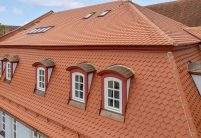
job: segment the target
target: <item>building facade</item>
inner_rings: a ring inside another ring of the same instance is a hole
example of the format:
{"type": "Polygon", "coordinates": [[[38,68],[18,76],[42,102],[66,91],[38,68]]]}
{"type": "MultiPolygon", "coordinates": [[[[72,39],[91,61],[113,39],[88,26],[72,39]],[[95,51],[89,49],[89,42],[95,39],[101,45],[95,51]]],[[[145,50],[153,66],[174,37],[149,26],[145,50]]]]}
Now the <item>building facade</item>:
{"type": "Polygon", "coordinates": [[[201,136],[201,111],[200,76],[201,58],[199,30],[197,27],[197,33],[191,28],[150,10],[130,2],[125,1],[121,2],[118,1],[55,13],[51,11],[11,33],[0,38],[0,77],[1,75],[0,88],[1,132],[2,137],[10,138],[15,137],[19,138],[36,137],[66,138],[77,137],[179,137],[186,138],[190,137],[195,138],[201,136]]]}

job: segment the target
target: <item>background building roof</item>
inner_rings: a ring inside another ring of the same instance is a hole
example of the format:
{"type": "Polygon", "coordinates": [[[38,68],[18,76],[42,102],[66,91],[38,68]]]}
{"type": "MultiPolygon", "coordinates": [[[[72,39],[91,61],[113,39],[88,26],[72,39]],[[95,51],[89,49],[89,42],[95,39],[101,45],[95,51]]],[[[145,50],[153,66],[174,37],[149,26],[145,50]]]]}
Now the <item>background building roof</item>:
{"type": "Polygon", "coordinates": [[[179,0],[171,2],[157,4],[148,6],[146,7],[152,10],[168,17],[184,24],[190,27],[200,26],[201,24],[201,11],[200,13],[201,6],[201,0],[179,0]]]}

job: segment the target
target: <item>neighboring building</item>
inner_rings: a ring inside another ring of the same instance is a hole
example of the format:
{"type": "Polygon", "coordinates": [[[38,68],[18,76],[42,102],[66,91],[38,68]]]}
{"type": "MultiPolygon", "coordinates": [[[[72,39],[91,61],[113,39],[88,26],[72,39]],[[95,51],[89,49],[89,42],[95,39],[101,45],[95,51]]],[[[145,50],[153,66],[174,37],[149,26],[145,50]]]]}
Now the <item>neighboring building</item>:
{"type": "Polygon", "coordinates": [[[1,70],[0,95],[1,121],[1,134],[7,138],[14,137],[21,138],[21,136],[38,138],[39,137],[55,137],[59,138],[84,137],[172,137],[185,138],[194,137],[192,138],[201,137],[201,90],[200,86],[201,74],[201,56],[199,32],[193,34],[192,28],[186,26],[164,16],[130,2],[113,2],[109,3],[92,6],[55,13],[51,11],[13,32],[6,35],[0,39],[0,66],[1,70]]]}
{"type": "Polygon", "coordinates": [[[146,7],[154,11],[166,16],[175,20],[191,27],[200,26],[201,26],[201,15],[200,11],[201,7],[201,0],[175,0],[177,1],[162,3],[148,6],[146,7]]]}
{"type": "Polygon", "coordinates": [[[6,34],[15,30],[21,26],[14,26],[6,25],[2,25],[3,27],[3,34],[6,34]]]}
{"type": "Polygon", "coordinates": [[[4,25],[5,29],[5,34],[6,34],[15,30],[19,28],[21,26],[14,26],[8,25],[4,25]]]}

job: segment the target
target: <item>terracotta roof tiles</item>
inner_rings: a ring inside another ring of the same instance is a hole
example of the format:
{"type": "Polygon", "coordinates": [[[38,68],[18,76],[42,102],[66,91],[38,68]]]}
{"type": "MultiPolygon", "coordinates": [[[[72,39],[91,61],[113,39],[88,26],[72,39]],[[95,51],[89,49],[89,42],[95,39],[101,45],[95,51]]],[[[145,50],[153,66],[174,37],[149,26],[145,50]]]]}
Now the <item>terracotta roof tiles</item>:
{"type": "Polygon", "coordinates": [[[0,95],[5,97],[4,100],[0,100],[0,105],[3,109],[7,110],[27,123],[38,129],[43,133],[51,137],[76,137],[78,132],[84,136],[95,137],[150,137],[176,137],[174,136],[189,137],[189,133],[188,124],[185,117],[183,108],[180,99],[173,72],[172,74],[172,66],[169,60],[166,52],[150,52],[146,53],[137,51],[129,51],[101,50],[97,51],[55,50],[48,50],[20,49],[13,50],[1,48],[0,55],[8,54],[12,55],[16,54],[19,55],[21,61],[18,66],[13,78],[12,83],[9,85],[1,81],[0,95]],[[70,73],[66,73],[66,65],[73,65],[84,61],[88,61],[96,66],[98,72],[114,63],[127,66],[128,67],[135,71],[135,81],[131,81],[131,86],[125,119],[125,123],[117,122],[99,115],[101,107],[101,79],[95,72],[88,100],[87,106],[85,111],[73,107],[68,105],[67,102],[70,90],[70,73]],[[53,58],[57,65],[51,77],[51,81],[46,92],[45,98],[32,94],[35,87],[35,71],[31,64],[41,59],[48,58],[53,58]],[[29,110],[36,112],[29,115],[29,110]],[[47,118],[51,121],[47,122],[45,118],[47,118]],[[64,132],[63,130],[61,126],[64,126],[64,132]],[[35,115],[37,113],[40,116],[35,115]]]}
{"type": "Polygon", "coordinates": [[[197,43],[201,40],[199,40],[186,32],[181,28],[185,26],[161,15],[155,13],[143,7],[134,4],[130,2],[112,2],[109,3],[65,11],[56,13],[52,13],[30,27],[25,30],[19,31],[16,35],[9,37],[0,43],[0,45],[23,45],[46,46],[51,46],[49,45],[58,46],[97,46],[103,45],[107,46],[126,45],[133,46],[135,45],[139,46],[144,45],[151,46],[166,45],[180,45],[192,43],[197,43]],[[35,34],[27,34],[32,30],[39,27],[44,27],[47,26],[53,26],[55,27],[45,33],[35,34]],[[100,13],[108,9],[112,11],[105,16],[101,18],[97,17],[100,13]],[[93,16],[88,19],[82,19],[85,15],[94,11],[96,12],[93,16]]]}

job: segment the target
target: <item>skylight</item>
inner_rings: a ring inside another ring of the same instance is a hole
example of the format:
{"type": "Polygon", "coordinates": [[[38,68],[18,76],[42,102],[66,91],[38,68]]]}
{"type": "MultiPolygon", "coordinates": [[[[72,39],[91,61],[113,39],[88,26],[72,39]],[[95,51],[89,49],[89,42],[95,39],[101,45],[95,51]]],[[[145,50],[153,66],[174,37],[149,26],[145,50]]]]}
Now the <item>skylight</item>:
{"type": "Polygon", "coordinates": [[[32,34],[43,33],[47,31],[53,27],[51,26],[46,26],[48,27],[44,27],[36,28],[28,33],[28,34],[32,34]]]}
{"type": "Polygon", "coordinates": [[[90,12],[92,13],[88,13],[85,17],[84,15],[83,19],[87,19],[91,17],[91,16],[95,14],[95,12],[90,12]]]}
{"type": "Polygon", "coordinates": [[[106,10],[102,12],[98,17],[102,17],[108,14],[111,10],[106,10]]]}

